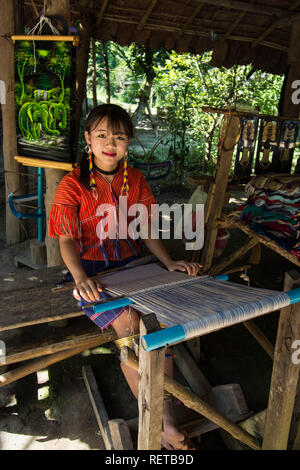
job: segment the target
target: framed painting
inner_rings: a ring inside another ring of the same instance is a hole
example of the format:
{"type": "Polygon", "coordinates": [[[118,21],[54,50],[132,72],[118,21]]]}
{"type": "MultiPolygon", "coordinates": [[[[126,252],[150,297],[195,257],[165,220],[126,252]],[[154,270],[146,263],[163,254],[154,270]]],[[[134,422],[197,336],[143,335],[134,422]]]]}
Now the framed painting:
{"type": "Polygon", "coordinates": [[[15,99],[16,121],[18,155],[21,156],[65,163],[72,163],[76,160],[74,142],[75,94],[76,55],[78,40],[77,36],[13,36],[15,47],[15,99]]]}

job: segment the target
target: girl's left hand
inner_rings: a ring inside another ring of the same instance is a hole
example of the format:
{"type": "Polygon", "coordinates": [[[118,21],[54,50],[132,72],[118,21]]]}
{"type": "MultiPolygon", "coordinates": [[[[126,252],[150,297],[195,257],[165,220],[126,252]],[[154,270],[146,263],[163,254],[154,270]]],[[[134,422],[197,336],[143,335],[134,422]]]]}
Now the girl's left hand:
{"type": "Polygon", "coordinates": [[[199,263],[187,262],[183,260],[179,260],[181,261],[173,261],[166,266],[169,271],[176,271],[174,270],[182,271],[186,271],[188,275],[196,276],[198,274],[199,270],[202,266],[199,263]]]}

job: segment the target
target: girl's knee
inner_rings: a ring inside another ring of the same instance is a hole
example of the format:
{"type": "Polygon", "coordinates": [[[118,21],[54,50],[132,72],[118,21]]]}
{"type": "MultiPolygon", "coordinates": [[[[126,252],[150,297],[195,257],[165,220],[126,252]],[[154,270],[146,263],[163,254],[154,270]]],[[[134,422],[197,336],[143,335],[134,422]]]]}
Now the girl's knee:
{"type": "Polygon", "coordinates": [[[129,308],[124,311],[112,324],[112,326],[116,332],[119,338],[127,336],[130,336],[139,332],[139,318],[140,318],[138,313],[135,309],[129,308]]]}

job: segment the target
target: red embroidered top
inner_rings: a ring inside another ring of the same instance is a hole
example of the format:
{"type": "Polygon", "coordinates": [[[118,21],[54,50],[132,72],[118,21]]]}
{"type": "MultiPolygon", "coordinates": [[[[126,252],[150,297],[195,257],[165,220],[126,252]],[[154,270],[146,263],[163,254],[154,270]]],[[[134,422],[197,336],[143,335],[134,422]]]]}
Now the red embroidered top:
{"type": "MultiPolygon", "coordinates": [[[[62,235],[69,236],[76,240],[77,249],[81,252],[81,257],[85,259],[103,261],[107,255],[107,260],[116,260],[116,237],[108,237],[101,242],[104,231],[108,231],[104,223],[104,219],[110,211],[119,220],[119,199],[123,183],[123,164],[120,164],[119,170],[115,175],[111,184],[98,171],[94,170],[94,174],[97,187],[98,199],[94,197],[93,193],[80,183],[80,168],[75,169],[63,177],[58,186],[49,217],[49,237],[58,238],[62,235]],[[111,206],[104,206],[107,210],[103,212],[103,203],[111,206]]],[[[143,175],[136,169],[128,166],[128,178],[129,190],[127,200],[127,219],[121,219],[127,221],[126,232],[129,224],[133,219],[132,213],[128,214],[130,207],[135,204],[139,203],[144,205],[148,212],[147,222],[151,216],[151,204],[157,203],[143,175]]],[[[127,236],[119,238],[118,245],[119,259],[123,260],[141,252],[140,242],[127,236]]]]}

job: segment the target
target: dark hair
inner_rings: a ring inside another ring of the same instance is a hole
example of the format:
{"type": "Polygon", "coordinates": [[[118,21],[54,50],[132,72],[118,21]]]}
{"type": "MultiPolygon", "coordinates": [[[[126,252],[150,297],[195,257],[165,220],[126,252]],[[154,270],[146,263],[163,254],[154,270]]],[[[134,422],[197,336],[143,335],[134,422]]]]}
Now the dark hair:
{"type": "MultiPolygon", "coordinates": [[[[133,126],[131,118],[127,111],[121,107],[117,105],[113,104],[103,104],[94,108],[89,114],[86,120],[85,125],[85,131],[90,132],[97,127],[100,122],[106,117],[108,121],[108,125],[114,133],[118,133],[121,129],[121,124],[128,138],[133,138],[133,126]]],[[[90,188],[89,164],[86,151],[81,157],[80,168],[80,181],[85,187],[90,188]]]]}

